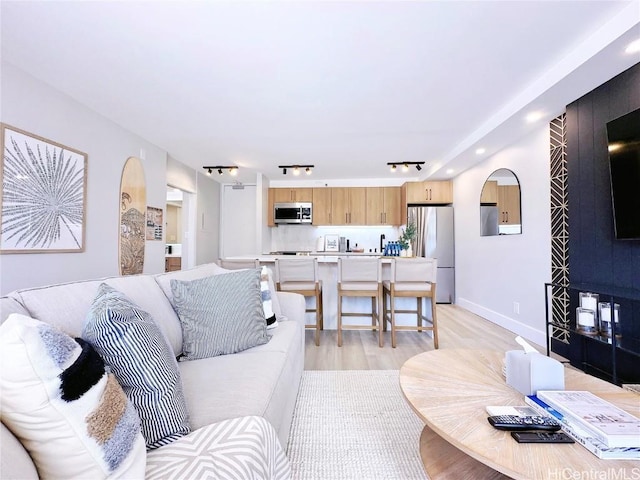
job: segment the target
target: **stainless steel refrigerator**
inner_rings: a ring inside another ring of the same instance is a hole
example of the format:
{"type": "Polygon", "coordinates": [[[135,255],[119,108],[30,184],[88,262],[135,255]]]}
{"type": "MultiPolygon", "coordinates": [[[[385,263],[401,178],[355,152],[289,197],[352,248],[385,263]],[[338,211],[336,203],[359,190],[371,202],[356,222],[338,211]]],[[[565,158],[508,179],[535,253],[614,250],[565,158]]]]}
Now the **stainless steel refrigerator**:
{"type": "Polygon", "coordinates": [[[454,239],[454,214],[453,207],[443,206],[425,207],[414,206],[408,208],[408,222],[415,222],[417,229],[417,233],[414,255],[423,257],[436,258],[438,262],[438,267],[436,283],[436,303],[453,303],[455,296],[454,239]]]}

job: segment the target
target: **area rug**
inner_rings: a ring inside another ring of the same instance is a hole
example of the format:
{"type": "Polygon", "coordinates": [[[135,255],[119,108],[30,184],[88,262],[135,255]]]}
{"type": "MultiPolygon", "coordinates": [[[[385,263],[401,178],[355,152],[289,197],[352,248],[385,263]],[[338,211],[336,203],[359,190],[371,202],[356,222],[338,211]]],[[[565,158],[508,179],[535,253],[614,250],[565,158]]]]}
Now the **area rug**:
{"type": "Polygon", "coordinates": [[[419,438],[424,424],[411,409],[403,397],[399,384],[399,372],[395,370],[376,370],[372,371],[304,371],[287,448],[294,479],[332,480],[365,479],[399,479],[406,480],[426,478],[419,455],[419,438]]]}

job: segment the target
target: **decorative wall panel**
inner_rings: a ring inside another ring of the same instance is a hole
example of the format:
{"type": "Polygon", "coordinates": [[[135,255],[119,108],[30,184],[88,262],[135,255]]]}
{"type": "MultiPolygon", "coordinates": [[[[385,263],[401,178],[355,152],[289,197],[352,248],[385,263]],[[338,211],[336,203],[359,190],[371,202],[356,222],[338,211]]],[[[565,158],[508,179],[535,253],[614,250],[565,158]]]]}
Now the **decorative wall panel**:
{"type": "MultiPolygon", "coordinates": [[[[564,286],[569,285],[568,242],[568,212],[567,189],[566,122],[566,114],[561,114],[550,123],[550,170],[551,192],[551,255],[552,283],[564,286]]],[[[553,323],[568,326],[569,297],[566,289],[558,288],[552,288],[551,292],[552,296],[550,316],[553,323]]],[[[552,338],[569,344],[569,337],[568,330],[554,328],[551,333],[552,338]]]]}

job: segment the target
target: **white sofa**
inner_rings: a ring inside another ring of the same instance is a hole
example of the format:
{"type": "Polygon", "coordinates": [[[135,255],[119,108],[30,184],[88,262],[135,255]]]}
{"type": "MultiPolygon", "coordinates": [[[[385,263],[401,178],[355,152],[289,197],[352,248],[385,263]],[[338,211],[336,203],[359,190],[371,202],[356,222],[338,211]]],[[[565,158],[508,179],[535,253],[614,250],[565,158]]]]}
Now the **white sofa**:
{"type": "MultiPolygon", "coordinates": [[[[278,292],[274,296],[274,310],[279,321],[277,327],[268,332],[273,335],[268,343],[234,354],[178,363],[192,431],[221,421],[238,417],[253,416],[263,417],[274,427],[282,448],[286,448],[304,362],[304,298],[297,294],[278,292]]],[[[73,336],[80,336],[90,307],[99,285],[104,282],[119,290],[152,316],[166,337],[177,357],[182,351],[182,333],[180,321],[169,300],[171,279],[190,280],[229,272],[214,264],[207,264],[194,269],[157,275],[145,275],[85,281],[15,291],[0,299],[0,321],[4,322],[11,313],[20,313],[53,325],[73,336]]],[[[35,466],[27,452],[7,427],[3,423],[0,437],[1,453],[0,478],[38,478],[35,466]]],[[[1,368],[12,368],[6,364],[1,368]]]]}

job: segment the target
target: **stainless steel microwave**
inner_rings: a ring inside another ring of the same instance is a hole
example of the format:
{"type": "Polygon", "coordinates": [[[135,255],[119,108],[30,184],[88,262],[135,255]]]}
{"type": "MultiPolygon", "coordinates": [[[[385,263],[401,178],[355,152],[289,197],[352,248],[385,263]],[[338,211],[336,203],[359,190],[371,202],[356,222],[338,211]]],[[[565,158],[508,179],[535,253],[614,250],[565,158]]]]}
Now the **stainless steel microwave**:
{"type": "Polygon", "coordinates": [[[274,222],[277,224],[312,224],[312,203],[276,203],[274,206],[274,222]]]}

